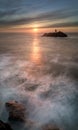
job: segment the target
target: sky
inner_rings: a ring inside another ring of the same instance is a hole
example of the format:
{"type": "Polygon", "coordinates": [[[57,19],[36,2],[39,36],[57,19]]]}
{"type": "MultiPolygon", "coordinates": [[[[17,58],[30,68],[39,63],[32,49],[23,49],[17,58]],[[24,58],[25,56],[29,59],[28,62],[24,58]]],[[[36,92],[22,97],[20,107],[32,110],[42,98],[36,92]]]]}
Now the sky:
{"type": "Polygon", "coordinates": [[[40,30],[49,30],[60,29],[71,32],[74,31],[74,32],[78,32],[78,0],[0,0],[0,32],[14,31],[19,32],[25,32],[30,31],[35,28],[38,28],[40,30]]]}

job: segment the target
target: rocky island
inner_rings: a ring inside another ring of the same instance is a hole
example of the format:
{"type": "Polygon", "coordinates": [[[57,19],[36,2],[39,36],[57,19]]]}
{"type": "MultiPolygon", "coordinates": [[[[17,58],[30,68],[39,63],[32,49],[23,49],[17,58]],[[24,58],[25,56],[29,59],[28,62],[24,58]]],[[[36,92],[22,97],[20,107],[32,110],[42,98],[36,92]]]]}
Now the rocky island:
{"type": "Polygon", "coordinates": [[[63,33],[65,32],[55,30],[55,32],[44,33],[43,36],[46,37],[67,37],[67,34],[63,33]]]}

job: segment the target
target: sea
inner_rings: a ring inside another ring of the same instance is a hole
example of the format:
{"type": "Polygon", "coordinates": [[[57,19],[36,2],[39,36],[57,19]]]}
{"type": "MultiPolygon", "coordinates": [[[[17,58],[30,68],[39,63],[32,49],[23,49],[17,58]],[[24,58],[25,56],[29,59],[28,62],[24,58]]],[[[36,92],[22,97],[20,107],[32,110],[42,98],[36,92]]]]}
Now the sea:
{"type": "Polygon", "coordinates": [[[42,126],[46,124],[54,124],[61,130],[78,130],[78,33],[68,33],[68,37],[64,38],[42,37],[42,34],[38,34],[16,33],[0,33],[0,120],[4,121],[5,122],[9,122],[14,130],[42,130],[42,126]],[[16,101],[23,104],[28,111],[28,116],[25,116],[26,120],[26,122],[21,125],[16,122],[10,122],[8,119],[8,113],[4,104],[9,101],[16,101]],[[31,125],[27,125],[27,120],[29,121],[31,125]]]}

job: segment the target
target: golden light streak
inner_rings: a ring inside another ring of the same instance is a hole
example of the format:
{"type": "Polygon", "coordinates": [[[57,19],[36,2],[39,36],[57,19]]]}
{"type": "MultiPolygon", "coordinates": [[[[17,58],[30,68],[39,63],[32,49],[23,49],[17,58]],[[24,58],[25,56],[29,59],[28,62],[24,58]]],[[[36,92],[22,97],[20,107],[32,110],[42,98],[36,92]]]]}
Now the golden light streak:
{"type": "Polygon", "coordinates": [[[31,49],[31,53],[32,51],[30,58],[31,56],[31,61],[35,63],[36,64],[41,64],[42,62],[42,55],[40,47],[38,38],[34,38],[34,39],[31,49]]]}

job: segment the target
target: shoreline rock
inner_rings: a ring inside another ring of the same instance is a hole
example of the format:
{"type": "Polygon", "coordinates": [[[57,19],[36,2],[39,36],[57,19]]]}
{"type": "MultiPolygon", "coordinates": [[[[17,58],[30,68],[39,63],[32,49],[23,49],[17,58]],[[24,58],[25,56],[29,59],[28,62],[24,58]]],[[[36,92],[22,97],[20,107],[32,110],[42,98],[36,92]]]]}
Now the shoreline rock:
{"type": "Polygon", "coordinates": [[[4,123],[4,122],[0,120],[0,130],[13,130],[9,124],[8,123],[4,123]]]}
{"type": "Polygon", "coordinates": [[[24,105],[20,103],[19,103],[16,101],[10,101],[5,104],[6,106],[6,108],[9,113],[9,115],[8,120],[11,121],[17,121],[24,122],[25,120],[25,110],[26,112],[24,105]]]}

